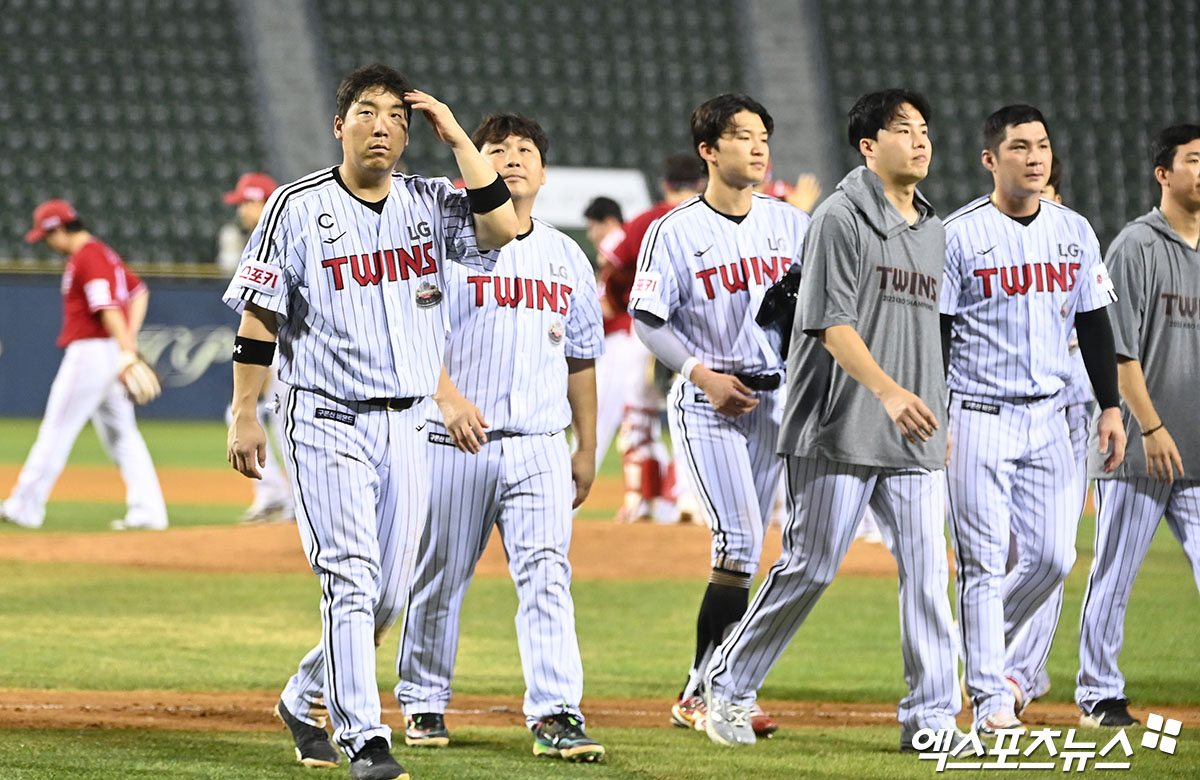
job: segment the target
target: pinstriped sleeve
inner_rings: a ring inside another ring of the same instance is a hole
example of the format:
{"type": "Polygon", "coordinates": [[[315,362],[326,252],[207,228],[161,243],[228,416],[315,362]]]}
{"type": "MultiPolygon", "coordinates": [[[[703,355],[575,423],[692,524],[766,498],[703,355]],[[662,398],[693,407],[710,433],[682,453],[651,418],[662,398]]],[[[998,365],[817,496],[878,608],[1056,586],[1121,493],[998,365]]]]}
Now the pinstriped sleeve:
{"type": "Polygon", "coordinates": [[[662,229],[664,216],[652,223],[643,240],[638,260],[638,269],[630,295],[629,312],[644,311],[664,321],[668,320],[672,311],[678,308],[680,303],[680,292],[676,277],[676,265],[685,261],[678,256],[678,252],[669,230],[662,229]]]}
{"type": "Polygon", "coordinates": [[[1084,223],[1084,234],[1081,238],[1083,263],[1077,283],[1079,294],[1076,311],[1083,312],[1096,310],[1107,306],[1118,299],[1108,269],[1101,258],[1098,240],[1090,225],[1084,223]]]}
{"type": "Polygon", "coordinates": [[[444,233],[444,246],[447,258],[469,267],[491,272],[499,258],[499,250],[480,250],[477,243],[474,220],[465,190],[456,189],[445,177],[427,180],[431,190],[438,202],[444,233]]]}
{"type": "Polygon", "coordinates": [[[274,312],[282,317],[287,317],[289,300],[287,281],[287,273],[295,246],[295,227],[293,211],[281,197],[285,190],[281,188],[273,193],[264,206],[263,213],[246,246],[240,263],[223,296],[224,302],[240,314],[248,302],[274,312]]]}
{"type": "Polygon", "coordinates": [[[564,351],[566,357],[577,359],[596,359],[604,353],[604,335],[600,305],[594,276],[591,271],[591,267],[583,253],[574,242],[569,242],[572,250],[572,260],[576,273],[576,287],[572,296],[572,302],[565,325],[565,340],[564,351]]]}
{"type": "Polygon", "coordinates": [[[958,310],[958,300],[961,290],[962,282],[963,258],[962,245],[958,231],[947,231],[947,241],[945,262],[939,297],[939,312],[944,315],[955,315],[958,310]]]}

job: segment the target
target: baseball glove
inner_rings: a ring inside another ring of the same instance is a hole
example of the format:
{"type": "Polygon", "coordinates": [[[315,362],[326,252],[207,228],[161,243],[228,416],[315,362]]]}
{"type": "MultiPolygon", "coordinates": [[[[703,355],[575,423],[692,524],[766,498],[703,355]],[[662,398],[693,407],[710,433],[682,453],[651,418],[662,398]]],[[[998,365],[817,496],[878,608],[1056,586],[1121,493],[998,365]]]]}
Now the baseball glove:
{"type": "Polygon", "coordinates": [[[123,352],[121,356],[119,373],[118,377],[133,402],[138,405],[144,405],[158,397],[161,393],[161,387],[155,372],[136,352],[123,352]]]}
{"type": "Polygon", "coordinates": [[[795,312],[796,301],[800,282],[800,264],[793,264],[782,278],[771,286],[766,292],[755,320],[763,328],[776,328],[782,336],[781,357],[787,357],[795,312]]]}

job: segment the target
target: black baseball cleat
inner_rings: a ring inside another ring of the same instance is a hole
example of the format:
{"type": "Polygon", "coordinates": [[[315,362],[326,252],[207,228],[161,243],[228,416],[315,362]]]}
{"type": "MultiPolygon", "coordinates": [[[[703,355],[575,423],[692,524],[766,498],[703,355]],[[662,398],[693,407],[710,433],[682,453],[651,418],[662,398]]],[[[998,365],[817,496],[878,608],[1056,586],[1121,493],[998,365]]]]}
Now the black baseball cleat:
{"type": "Polygon", "coordinates": [[[1082,714],[1079,721],[1081,726],[1088,727],[1097,727],[1112,728],[1140,725],[1139,721],[1132,717],[1127,708],[1128,699],[1106,699],[1096,704],[1090,713],[1082,714]]]}
{"type": "Polygon", "coordinates": [[[535,739],[533,747],[533,755],[541,757],[559,758],[573,762],[598,762],[604,759],[605,751],[604,747],[586,735],[578,718],[572,714],[563,712],[541,719],[532,729],[535,739]]]}
{"type": "Polygon", "coordinates": [[[405,733],[405,742],[407,746],[424,747],[447,747],[451,738],[445,723],[443,713],[415,713],[407,718],[405,733]]]}
{"type": "Polygon", "coordinates": [[[374,737],[368,740],[351,761],[350,776],[355,780],[409,780],[410,776],[398,762],[391,756],[388,741],[382,737],[374,737]]]}
{"type": "Polygon", "coordinates": [[[338,765],[340,758],[338,753],[330,741],[329,736],[323,728],[300,721],[289,712],[281,699],[276,706],[274,712],[290,731],[294,739],[297,761],[307,767],[314,768],[332,768],[338,765]]]}

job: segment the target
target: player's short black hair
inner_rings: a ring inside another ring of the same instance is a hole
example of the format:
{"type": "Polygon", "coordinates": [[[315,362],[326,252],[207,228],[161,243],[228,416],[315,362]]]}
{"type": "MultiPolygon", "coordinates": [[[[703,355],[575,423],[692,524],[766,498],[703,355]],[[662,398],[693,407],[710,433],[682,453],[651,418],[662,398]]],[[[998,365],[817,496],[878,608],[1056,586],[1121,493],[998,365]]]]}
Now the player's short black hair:
{"type": "Polygon", "coordinates": [[[77,218],[77,219],[64,223],[61,227],[68,233],[74,233],[81,232],[87,229],[83,221],[77,218]]]}
{"type": "Polygon", "coordinates": [[[906,103],[913,106],[928,124],[932,118],[932,111],[929,101],[922,93],[906,88],[890,88],[860,96],[848,113],[848,138],[850,145],[855,151],[859,151],[859,142],[864,138],[876,139],[880,130],[885,128],[897,115],[901,107],[906,103]]]}
{"type": "Polygon", "coordinates": [[[1151,158],[1154,168],[1162,167],[1168,170],[1172,170],[1177,147],[1191,142],[1200,137],[1200,125],[1194,124],[1178,124],[1160,130],[1153,138],[1150,145],[1151,158]]]}
{"type": "Polygon", "coordinates": [[[699,105],[691,114],[691,127],[693,148],[697,150],[701,142],[711,147],[717,147],[719,138],[725,133],[733,117],[742,110],[758,114],[769,136],[773,133],[774,125],[773,119],[763,105],[744,93],[725,93],[712,98],[699,105]]]}
{"type": "Polygon", "coordinates": [[[510,136],[526,138],[533,142],[539,152],[543,165],[546,165],[549,146],[549,140],[544,130],[537,121],[518,113],[499,113],[486,115],[470,138],[477,148],[481,149],[485,143],[500,143],[510,136]]]}
{"type": "Polygon", "coordinates": [[[614,199],[604,196],[597,196],[588,205],[583,212],[585,219],[599,222],[609,218],[614,218],[622,224],[624,220],[620,206],[614,199]]]}
{"type": "Polygon", "coordinates": [[[702,160],[695,155],[688,154],[686,155],[673,155],[665,161],[663,169],[663,180],[669,188],[677,190],[682,189],[689,189],[695,187],[707,177],[707,167],[702,160]]]}
{"type": "Polygon", "coordinates": [[[1050,129],[1042,113],[1035,107],[1024,104],[1014,104],[1000,108],[988,116],[982,125],[981,132],[984,148],[996,152],[1006,136],[1007,128],[1033,122],[1041,122],[1049,135],[1050,129]]]}
{"type": "Polygon", "coordinates": [[[1061,195],[1060,184],[1063,176],[1064,166],[1059,156],[1055,154],[1052,159],[1049,175],[1047,181],[1047,186],[1052,187],[1057,195],[1061,195]]]}
{"type": "MultiPolygon", "coordinates": [[[[358,68],[344,78],[337,91],[335,99],[337,116],[344,119],[350,106],[361,97],[364,92],[370,88],[381,87],[401,98],[414,88],[411,82],[400,72],[386,65],[376,63],[358,68]]],[[[406,119],[411,120],[412,107],[404,103],[406,119]]]]}

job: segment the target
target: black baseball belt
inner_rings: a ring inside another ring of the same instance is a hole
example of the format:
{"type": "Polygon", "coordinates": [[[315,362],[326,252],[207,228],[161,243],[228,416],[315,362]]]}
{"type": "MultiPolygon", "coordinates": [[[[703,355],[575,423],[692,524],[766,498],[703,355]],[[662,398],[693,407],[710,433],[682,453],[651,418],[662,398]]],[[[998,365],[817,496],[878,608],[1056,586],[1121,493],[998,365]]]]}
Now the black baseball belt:
{"type": "Polygon", "coordinates": [[[410,408],[423,397],[407,397],[405,398],[386,398],[368,399],[361,402],[365,404],[383,408],[388,411],[404,411],[410,408]]]}
{"type": "Polygon", "coordinates": [[[774,390],[780,387],[782,383],[782,375],[779,373],[757,374],[743,374],[739,373],[735,375],[744,385],[752,390],[759,391],[769,391],[774,390]]]}

